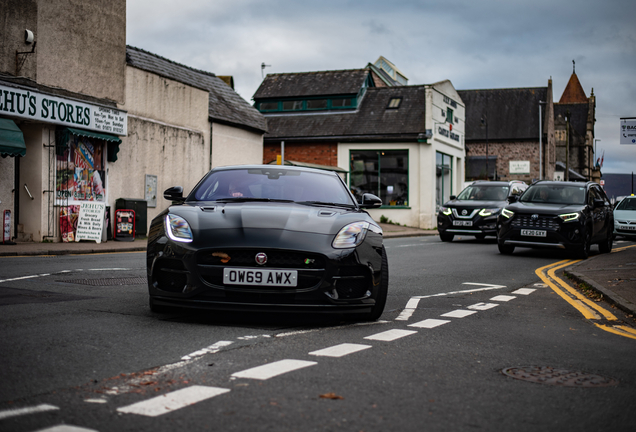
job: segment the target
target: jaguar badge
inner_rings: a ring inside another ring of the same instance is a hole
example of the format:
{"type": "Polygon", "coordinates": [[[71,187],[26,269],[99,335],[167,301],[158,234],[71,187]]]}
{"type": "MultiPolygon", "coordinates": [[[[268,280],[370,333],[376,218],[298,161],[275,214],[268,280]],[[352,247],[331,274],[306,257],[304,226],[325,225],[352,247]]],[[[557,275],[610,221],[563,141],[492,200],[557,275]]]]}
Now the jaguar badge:
{"type": "Polygon", "coordinates": [[[267,263],[267,256],[265,253],[259,252],[261,253],[257,253],[255,257],[255,260],[258,265],[263,265],[267,263]]]}

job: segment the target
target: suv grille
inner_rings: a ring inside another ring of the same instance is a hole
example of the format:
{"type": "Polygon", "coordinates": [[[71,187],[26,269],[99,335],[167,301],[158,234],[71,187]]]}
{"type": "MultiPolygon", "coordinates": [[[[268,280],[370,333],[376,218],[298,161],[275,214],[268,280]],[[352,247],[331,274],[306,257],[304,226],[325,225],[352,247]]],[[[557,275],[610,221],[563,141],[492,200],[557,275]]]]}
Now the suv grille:
{"type": "Polygon", "coordinates": [[[512,222],[512,226],[520,228],[545,229],[557,229],[559,225],[555,217],[553,216],[545,216],[541,215],[536,219],[532,219],[531,215],[517,215],[512,222]]]}

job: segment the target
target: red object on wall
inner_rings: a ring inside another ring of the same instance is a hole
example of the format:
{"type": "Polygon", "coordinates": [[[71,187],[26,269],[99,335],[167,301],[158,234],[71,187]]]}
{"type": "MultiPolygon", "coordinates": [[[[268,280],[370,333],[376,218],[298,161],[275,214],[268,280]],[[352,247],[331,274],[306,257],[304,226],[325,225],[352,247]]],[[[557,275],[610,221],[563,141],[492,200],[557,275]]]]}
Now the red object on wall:
{"type": "Polygon", "coordinates": [[[128,209],[115,209],[114,228],[114,239],[117,241],[134,241],[135,235],[135,211],[128,209]]]}

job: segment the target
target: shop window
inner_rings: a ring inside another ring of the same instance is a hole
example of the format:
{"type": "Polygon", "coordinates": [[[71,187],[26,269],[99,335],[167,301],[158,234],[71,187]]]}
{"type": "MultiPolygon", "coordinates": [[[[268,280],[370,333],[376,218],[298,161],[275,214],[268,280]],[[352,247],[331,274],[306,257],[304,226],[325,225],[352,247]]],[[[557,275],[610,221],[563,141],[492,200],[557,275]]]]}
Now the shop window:
{"type": "Polygon", "coordinates": [[[450,199],[452,187],[452,157],[448,155],[438,152],[436,152],[436,203],[437,209],[450,199]]]}
{"type": "Polygon", "coordinates": [[[84,201],[106,202],[105,152],[106,148],[103,141],[85,137],[68,134],[68,142],[58,144],[56,175],[56,197],[58,204],[77,203],[84,201]]]}
{"type": "Polygon", "coordinates": [[[384,206],[408,206],[408,186],[409,182],[408,161],[408,150],[351,150],[350,155],[350,189],[359,202],[364,193],[371,193],[381,198],[384,206]]]}

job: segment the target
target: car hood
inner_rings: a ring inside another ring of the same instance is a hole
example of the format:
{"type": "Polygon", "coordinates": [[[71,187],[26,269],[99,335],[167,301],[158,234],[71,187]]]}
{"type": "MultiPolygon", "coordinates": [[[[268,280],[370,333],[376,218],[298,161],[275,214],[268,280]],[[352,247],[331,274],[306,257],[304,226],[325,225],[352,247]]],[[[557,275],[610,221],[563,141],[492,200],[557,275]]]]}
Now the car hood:
{"type": "Polygon", "coordinates": [[[636,220],[636,211],[632,210],[614,210],[614,218],[617,220],[627,220],[631,221],[636,220]]]}
{"type": "Polygon", "coordinates": [[[519,212],[553,214],[558,215],[558,214],[578,212],[582,211],[584,206],[577,204],[574,205],[570,204],[556,204],[534,203],[525,203],[517,202],[505,207],[514,212],[519,212]]]}
{"type": "Polygon", "coordinates": [[[372,221],[369,215],[365,212],[354,209],[346,209],[331,207],[302,205],[295,203],[257,203],[253,202],[235,203],[210,203],[188,204],[170,207],[169,212],[180,216],[187,220],[192,230],[197,231],[245,229],[278,230],[336,235],[342,227],[350,223],[360,221],[372,221]]]}
{"type": "Polygon", "coordinates": [[[444,204],[445,207],[464,208],[502,208],[508,203],[504,201],[496,201],[474,200],[459,200],[455,199],[449,201],[444,204]]]}

